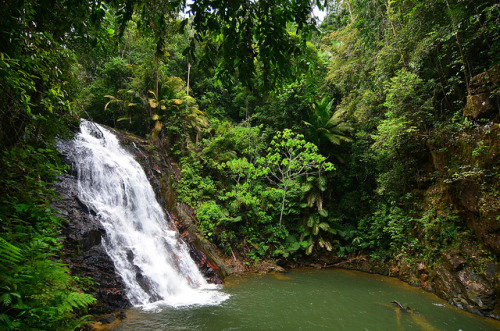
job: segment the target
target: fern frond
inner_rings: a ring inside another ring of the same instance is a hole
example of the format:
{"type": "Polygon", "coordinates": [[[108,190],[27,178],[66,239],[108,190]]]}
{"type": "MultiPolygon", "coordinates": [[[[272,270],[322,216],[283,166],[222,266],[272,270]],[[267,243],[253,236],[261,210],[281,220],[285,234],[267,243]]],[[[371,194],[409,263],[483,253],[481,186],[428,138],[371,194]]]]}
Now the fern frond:
{"type": "Polygon", "coordinates": [[[8,269],[13,266],[16,265],[22,261],[23,257],[21,250],[17,247],[11,244],[4,239],[0,237],[0,269],[8,269]]]}
{"type": "Polygon", "coordinates": [[[7,307],[12,303],[12,295],[11,297],[10,293],[4,293],[4,294],[0,296],[0,303],[7,307]]]}
{"type": "Polygon", "coordinates": [[[14,330],[15,328],[10,319],[8,315],[4,314],[0,314],[0,326],[5,327],[6,330],[14,330]]]}
{"type": "Polygon", "coordinates": [[[88,294],[75,292],[71,292],[65,299],[57,308],[59,313],[72,312],[74,309],[85,308],[92,304],[96,303],[96,299],[92,295],[88,294]]]}
{"type": "Polygon", "coordinates": [[[95,317],[91,315],[86,315],[77,319],[74,323],[74,329],[83,329],[82,326],[95,322],[93,319],[95,317]]]}

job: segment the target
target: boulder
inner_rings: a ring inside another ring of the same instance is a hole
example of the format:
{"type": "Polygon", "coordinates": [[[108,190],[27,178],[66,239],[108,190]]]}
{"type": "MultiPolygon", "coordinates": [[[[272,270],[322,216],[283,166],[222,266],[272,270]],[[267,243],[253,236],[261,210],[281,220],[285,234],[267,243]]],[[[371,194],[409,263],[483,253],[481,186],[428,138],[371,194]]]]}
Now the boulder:
{"type": "Polygon", "coordinates": [[[466,268],[458,272],[457,273],[457,277],[463,289],[463,293],[471,307],[486,313],[495,309],[495,293],[494,289],[484,276],[476,274],[470,268],[466,268]]]}
{"type": "Polygon", "coordinates": [[[468,96],[466,105],[464,109],[464,116],[474,119],[485,118],[490,118],[494,115],[497,115],[500,111],[500,64],[482,73],[477,75],[471,79],[470,86],[471,94],[468,96]]]}
{"type": "Polygon", "coordinates": [[[216,283],[221,283],[224,278],[234,273],[234,270],[228,266],[219,256],[214,245],[204,238],[200,230],[195,225],[196,220],[192,209],[184,203],[177,203],[175,211],[179,218],[180,222],[176,222],[180,232],[183,236],[184,241],[188,243],[192,247],[191,251],[191,255],[199,267],[201,271],[210,272],[209,274],[205,274],[206,277],[216,283]]]}
{"type": "Polygon", "coordinates": [[[488,118],[498,112],[498,108],[496,98],[492,98],[490,93],[480,93],[482,94],[470,95],[468,96],[466,105],[464,109],[464,116],[469,117],[475,119],[484,118],[488,118]]]}
{"type": "Polygon", "coordinates": [[[433,288],[436,294],[450,303],[460,308],[475,314],[500,319],[498,299],[500,293],[498,287],[498,277],[496,263],[494,267],[488,265],[488,271],[484,274],[475,272],[473,268],[469,267],[464,258],[460,256],[455,256],[452,254],[443,254],[443,262],[432,270],[433,288]]]}

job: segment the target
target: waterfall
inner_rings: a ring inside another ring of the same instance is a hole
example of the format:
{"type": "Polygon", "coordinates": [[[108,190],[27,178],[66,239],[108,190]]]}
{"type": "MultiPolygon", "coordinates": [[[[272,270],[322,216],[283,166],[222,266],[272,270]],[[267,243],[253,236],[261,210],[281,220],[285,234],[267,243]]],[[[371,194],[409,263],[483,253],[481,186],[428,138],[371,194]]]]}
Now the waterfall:
{"type": "Polygon", "coordinates": [[[134,306],[156,306],[160,305],[181,306],[197,304],[217,304],[227,299],[228,295],[216,290],[216,286],[208,284],[190,256],[186,244],[181,240],[175,227],[167,218],[157,200],[144,171],[137,161],[120,145],[116,136],[108,130],[94,123],[82,120],[79,132],[72,141],[59,143],[59,149],[73,166],[78,178],[79,199],[95,211],[107,234],[103,240],[103,246],[113,261],[116,269],[124,281],[128,298],[134,306]]]}

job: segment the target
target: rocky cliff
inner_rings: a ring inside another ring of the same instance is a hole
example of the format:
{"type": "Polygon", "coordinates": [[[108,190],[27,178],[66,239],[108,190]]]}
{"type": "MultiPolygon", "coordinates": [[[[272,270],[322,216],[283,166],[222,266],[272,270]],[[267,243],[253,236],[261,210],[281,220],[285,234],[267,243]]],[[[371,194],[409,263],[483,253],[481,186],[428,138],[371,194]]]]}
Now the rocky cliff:
{"type": "Polygon", "coordinates": [[[472,78],[471,83],[471,93],[468,97],[464,112],[465,122],[452,135],[446,128],[434,131],[427,143],[428,151],[428,160],[421,163],[422,185],[415,193],[421,198],[421,206],[424,213],[432,214],[434,218],[425,223],[425,217],[420,218],[420,223],[414,227],[421,232],[414,235],[431,248],[419,256],[402,252],[389,262],[381,262],[365,256],[338,263],[338,266],[393,276],[432,292],[456,306],[473,313],[494,318],[500,320],[500,264],[498,260],[500,251],[500,64],[472,78]]]}

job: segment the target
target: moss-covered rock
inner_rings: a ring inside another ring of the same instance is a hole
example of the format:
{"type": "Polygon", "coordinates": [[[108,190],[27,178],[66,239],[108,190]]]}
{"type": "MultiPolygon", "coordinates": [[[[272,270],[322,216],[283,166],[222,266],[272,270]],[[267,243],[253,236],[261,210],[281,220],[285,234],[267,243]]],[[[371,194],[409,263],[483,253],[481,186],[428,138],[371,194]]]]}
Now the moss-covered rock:
{"type": "Polygon", "coordinates": [[[496,65],[496,66],[483,73],[477,75],[472,78],[470,83],[471,93],[468,97],[466,106],[464,109],[464,116],[475,119],[484,118],[489,118],[495,115],[498,115],[500,111],[500,65],[496,65]]]}

